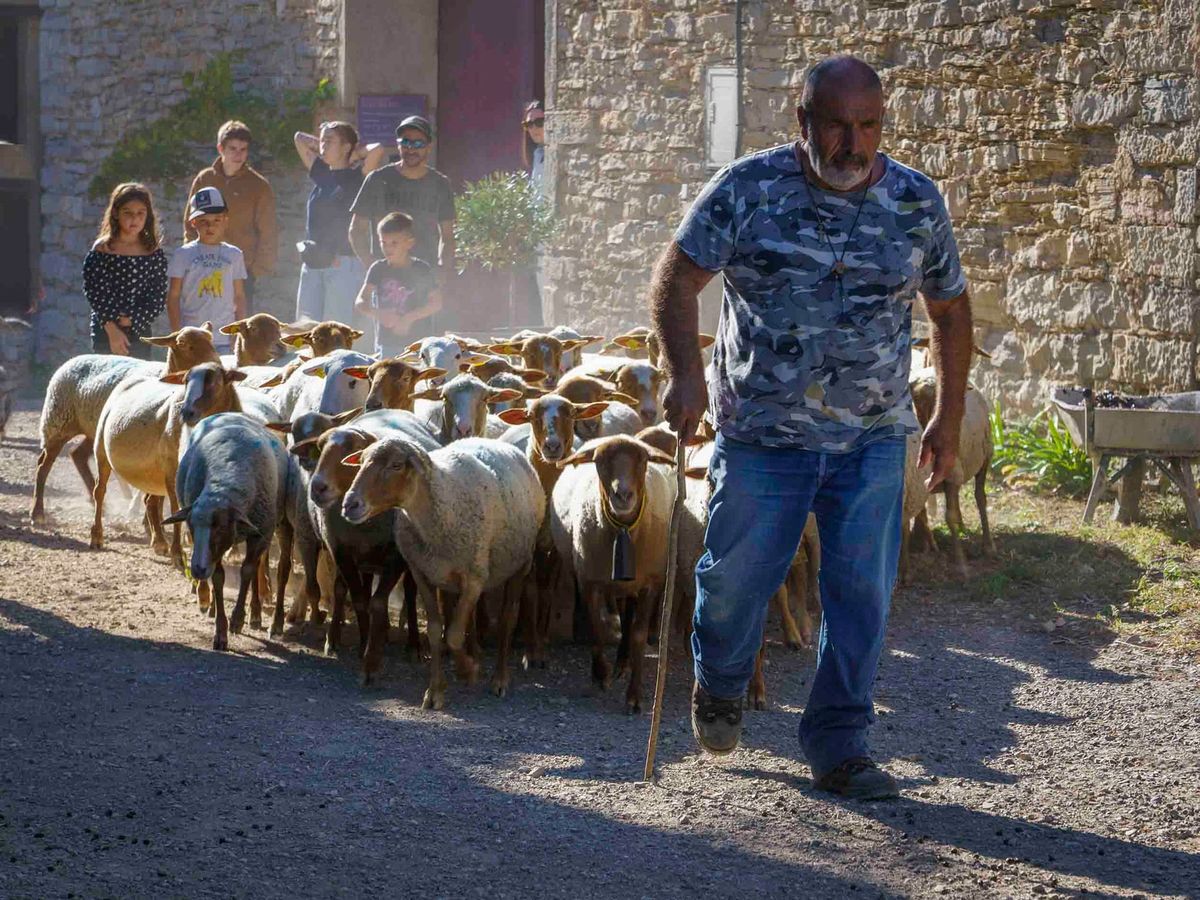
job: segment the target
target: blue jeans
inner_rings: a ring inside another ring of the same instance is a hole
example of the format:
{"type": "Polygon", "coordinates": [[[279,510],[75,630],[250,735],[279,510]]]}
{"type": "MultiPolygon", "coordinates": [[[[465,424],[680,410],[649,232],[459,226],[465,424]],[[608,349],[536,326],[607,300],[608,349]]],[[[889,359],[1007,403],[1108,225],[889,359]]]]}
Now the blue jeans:
{"type": "Polygon", "coordinates": [[[365,278],[365,269],[360,261],[353,255],[335,257],[334,264],[327,268],[315,269],[302,264],[300,280],[297,297],[297,319],[308,318],[318,322],[329,320],[338,321],[363,331],[366,337],[360,342],[360,346],[371,346],[373,342],[374,324],[369,318],[355,313],[354,304],[365,278]]]}
{"type": "Polygon", "coordinates": [[[757,446],[718,436],[709,471],[713,488],[704,552],[696,567],[697,596],[692,643],[697,681],[712,695],[724,698],[743,697],[754,669],[770,599],[782,582],[797,550],[809,512],[817,516],[821,542],[820,580],[822,611],[816,674],[799,730],[801,746],[818,777],[851,757],[869,755],[866,730],[874,721],[872,692],[898,565],[906,442],[904,438],[883,439],[842,454],[757,446]]]}

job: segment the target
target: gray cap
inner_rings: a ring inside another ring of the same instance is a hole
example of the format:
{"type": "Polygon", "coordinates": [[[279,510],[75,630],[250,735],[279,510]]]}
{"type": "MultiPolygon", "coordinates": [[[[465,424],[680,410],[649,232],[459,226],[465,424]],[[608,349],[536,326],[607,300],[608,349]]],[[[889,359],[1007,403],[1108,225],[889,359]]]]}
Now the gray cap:
{"type": "Polygon", "coordinates": [[[423,132],[426,136],[427,140],[433,141],[433,131],[431,123],[424,117],[417,115],[412,115],[405,118],[396,128],[395,134],[398,139],[402,131],[406,129],[415,129],[423,132]]]}

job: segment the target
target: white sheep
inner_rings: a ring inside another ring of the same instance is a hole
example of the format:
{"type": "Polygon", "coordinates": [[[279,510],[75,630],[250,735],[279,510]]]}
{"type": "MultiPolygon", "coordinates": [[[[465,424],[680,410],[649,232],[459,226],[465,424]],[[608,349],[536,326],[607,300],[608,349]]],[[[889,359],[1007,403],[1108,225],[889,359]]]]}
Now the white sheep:
{"type": "Polygon", "coordinates": [[[279,529],[280,545],[274,612],[269,635],[282,634],[284,615],[284,594],[291,567],[293,528],[286,515],[289,484],[295,476],[295,467],[281,443],[257,422],[237,412],[212,415],[197,424],[176,476],[175,491],[182,505],[163,524],[186,522],[193,541],[190,574],[200,582],[211,579],[216,616],[213,649],[228,650],[228,628],[241,633],[247,591],[252,589],[251,628],[261,628],[262,579],[257,576],[274,535],[279,529]],[[244,540],[246,547],[236,604],[231,619],[227,624],[223,601],[224,572],[223,557],[232,546],[244,540]]]}
{"type": "Polygon", "coordinates": [[[602,335],[584,335],[575,329],[568,326],[559,325],[552,328],[547,334],[562,341],[582,341],[583,343],[563,352],[560,370],[560,375],[578,366],[583,362],[584,356],[583,348],[605,340],[602,335]]]}
{"type": "MultiPolygon", "coordinates": [[[[969,574],[964,553],[959,538],[959,531],[965,530],[959,503],[959,491],[967,481],[973,479],[975,498],[980,517],[985,553],[992,556],[996,552],[987,514],[986,481],[993,452],[988,401],[974,385],[968,385],[964,401],[964,413],[960,429],[958,457],[952,471],[941,486],[933,492],[943,494],[946,506],[945,516],[957,565],[964,579],[969,574]]],[[[937,379],[936,370],[931,367],[914,373],[909,381],[918,420],[924,428],[932,417],[936,401],[937,379]]]]}
{"type": "Polygon", "coordinates": [[[438,602],[438,591],[457,595],[457,607],[446,631],[446,642],[469,681],[479,666],[464,653],[466,630],[480,596],[486,589],[505,589],[496,671],[491,690],[501,696],[509,690],[508,657],[522,592],[533,588],[528,576],[539,530],[545,514],[545,497],[533,467],[516,447],[489,439],[465,439],[429,453],[409,440],[392,438],[375,443],[345,461],[362,466],[341,505],[347,521],[357,524],[384,510],[395,508],[395,541],[416,579],[427,617],[431,655],[430,683],[422,706],[437,709],[444,705],[446,685],[441,663],[442,614],[438,602]]]}
{"type": "Polygon", "coordinates": [[[318,412],[331,415],[362,406],[369,390],[369,383],[363,379],[348,374],[346,370],[352,367],[371,366],[376,360],[372,357],[352,350],[337,349],[328,354],[301,365],[284,384],[269,391],[268,395],[277,408],[282,419],[292,419],[309,412],[318,412]]]}
{"type": "MultiPolygon", "coordinates": [[[[162,529],[162,498],[170,498],[172,513],[180,508],[174,484],[180,457],[179,448],[187,427],[194,426],[204,416],[218,412],[241,412],[241,402],[234,388],[242,373],[209,362],[181,372],[167,373],[160,378],[138,377],[124,382],[112,391],[101,412],[96,431],[95,448],[98,472],[94,493],[95,515],[91,533],[91,547],[98,550],[103,544],[103,503],[109,477],[114,472],[136,489],[148,494],[147,511],[156,552],[166,553],[166,541],[162,529]]],[[[182,551],[177,524],[169,555],[182,568],[182,551]]]]}
{"type": "Polygon", "coordinates": [[[551,534],[557,551],[573,573],[585,599],[592,627],[592,679],[602,690],[611,684],[612,671],[604,655],[602,612],[611,600],[632,606],[632,616],[622,616],[623,633],[617,661],[619,674],[628,666],[630,678],[626,693],[626,710],[632,714],[641,710],[641,676],[645,644],[654,604],[664,588],[667,563],[667,534],[676,491],[672,457],[633,437],[621,435],[591,441],[558,464],[565,469],[550,498],[551,534]],[[633,570],[614,571],[622,558],[633,570]],[[613,580],[631,575],[631,580],[613,580]]]}
{"type": "Polygon", "coordinates": [[[440,386],[434,386],[413,395],[415,399],[442,402],[415,407],[417,416],[422,419],[433,435],[444,445],[463,438],[476,437],[498,438],[506,432],[509,426],[489,411],[489,404],[516,400],[522,395],[517,390],[493,388],[472,374],[460,374],[440,386]]]}
{"type": "MultiPolygon", "coordinates": [[[[125,356],[83,353],[62,364],[53,374],[46,389],[40,424],[41,447],[36,466],[34,498],[30,514],[32,524],[45,524],[44,498],[45,484],[52,467],[66,442],[83,435],[83,440],[70,454],[89,495],[93,494],[95,482],[87,462],[92,454],[97,424],[105,403],[116,387],[128,377],[139,375],[157,376],[164,371],[164,364],[125,356]]],[[[211,325],[205,322],[203,327],[187,327],[166,336],[142,338],[144,342],[166,348],[168,356],[166,372],[186,371],[194,365],[219,359],[213,344],[211,325]]]]}

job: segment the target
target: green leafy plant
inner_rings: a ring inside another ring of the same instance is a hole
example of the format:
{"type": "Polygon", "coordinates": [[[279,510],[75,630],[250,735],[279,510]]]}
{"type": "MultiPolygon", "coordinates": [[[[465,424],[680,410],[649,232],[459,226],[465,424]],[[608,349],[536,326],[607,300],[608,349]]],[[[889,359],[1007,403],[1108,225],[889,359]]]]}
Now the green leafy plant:
{"type": "Polygon", "coordinates": [[[553,236],[555,225],[548,205],[522,172],[495,172],[474,183],[469,183],[455,201],[456,215],[455,235],[457,252],[463,259],[477,262],[487,271],[506,271],[508,276],[509,325],[516,325],[516,270],[533,264],[539,248],[553,236]]]}
{"type": "Polygon", "coordinates": [[[1010,485],[1077,497],[1087,494],[1092,478],[1091,460],[1076,446],[1049,406],[1029,420],[1009,424],[1004,421],[1000,405],[997,402],[989,418],[994,451],[992,461],[993,472],[1010,485]]]}
{"type": "Polygon", "coordinates": [[[466,259],[476,261],[489,271],[528,265],[532,263],[539,247],[551,238],[554,230],[553,219],[548,207],[524,174],[515,172],[495,172],[476,182],[467,184],[463,193],[456,198],[456,221],[455,232],[457,253],[466,259]]]}
{"type": "Polygon", "coordinates": [[[211,150],[199,151],[213,146],[219,125],[232,118],[246,122],[254,136],[253,154],[256,164],[266,164],[292,158],[294,131],[310,129],[318,104],[333,97],[336,91],[329,79],[323,79],[312,89],[287,91],[273,98],[236,88],[232,67],[235,54],[226,53],[215,56],[201,71],[182,76],[187,95],[155,121],[126,132],[108,157],[102,162],[88,188],[93,200],[106,196],[116,184],[126,181],[158,182],[171,200],[183,190],[201,160],[212,157],[211,150]]]}

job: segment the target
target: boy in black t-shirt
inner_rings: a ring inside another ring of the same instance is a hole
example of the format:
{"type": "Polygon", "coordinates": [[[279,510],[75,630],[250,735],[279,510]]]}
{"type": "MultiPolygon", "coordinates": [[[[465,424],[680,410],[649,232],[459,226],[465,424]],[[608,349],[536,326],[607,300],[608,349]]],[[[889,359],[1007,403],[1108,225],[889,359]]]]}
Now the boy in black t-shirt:
{"type": "Polygon", "coordinates": [[[431,316],[441,309],[442,301],[432,267],[423,260],[410,255],[415,240],[412,217],[404,213],[394,212],[384,217],[377,226],[377,237],[385,258],[374,262],[369,269],[355,303],[355,310],[377,321],[376,351],[384,358],[401,355],[413,341],[427,336],[423,330],[428,327],[431,316]]]}

